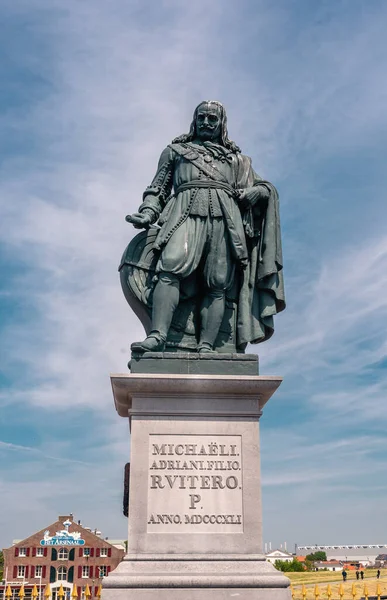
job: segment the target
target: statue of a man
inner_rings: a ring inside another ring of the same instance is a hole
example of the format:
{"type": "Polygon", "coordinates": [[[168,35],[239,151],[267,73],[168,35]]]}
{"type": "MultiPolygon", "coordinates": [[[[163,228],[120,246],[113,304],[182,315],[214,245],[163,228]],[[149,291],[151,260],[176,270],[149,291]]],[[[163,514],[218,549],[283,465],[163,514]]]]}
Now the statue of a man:
{"type": "Polygon", "coordinates": [[[160,227],[154,239],[153,248],[156,257],[155,274],[152,280],[151,328],[145,340],[132,344],[132,352],[164,351],[175,310],[182,300],[189,298],[197,310],[192,309],[198,353],[206,353],[218,350],[217,344],[227,302],[234,302],[236,306],[234,324],[227,335],[234,336],[234,351],[243,351],[248,342],[257,343],[270,337],[273,332],[273,315],[285,308],[282,273],[282,259],[277,192],[272,184],[261,179],[251,167],[251,160],[242,154],[237,145],[228,138],[226,113],[222,104],[216,101],[204,101],[196,108],[189,133],[178,137],[162,152],[156,174],[151,184],[144,192],[143,202],[136,213],[126,218],[137,228],[147,228],[157,222],[160,227]]]}

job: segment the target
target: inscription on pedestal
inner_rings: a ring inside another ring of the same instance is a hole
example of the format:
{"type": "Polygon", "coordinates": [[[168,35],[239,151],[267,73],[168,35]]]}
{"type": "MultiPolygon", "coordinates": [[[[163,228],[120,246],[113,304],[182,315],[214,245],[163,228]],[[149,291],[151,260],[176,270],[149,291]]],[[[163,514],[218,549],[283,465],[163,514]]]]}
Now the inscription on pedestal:
{"type": "Polygon", "coordinates": [[[243,500],[241,435],[162,435],[150,434],[149,439],[149,473],[147,531],[153,533],[243,533],[243,500]]]}

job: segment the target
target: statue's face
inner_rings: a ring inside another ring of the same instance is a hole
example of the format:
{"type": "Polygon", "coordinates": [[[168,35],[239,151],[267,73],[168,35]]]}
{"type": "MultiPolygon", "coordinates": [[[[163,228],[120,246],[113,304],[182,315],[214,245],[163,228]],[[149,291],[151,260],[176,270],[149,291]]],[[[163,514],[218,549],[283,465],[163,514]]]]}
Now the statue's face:
{"type": "Polygon", "coordinates": [[[203,141],[216,141],[219,139],[221,130],[221,117],[220,108],[215,104],[207,103],[200,106],[197,113],[196,122],[196,130],[198,138],[203,141]]]}

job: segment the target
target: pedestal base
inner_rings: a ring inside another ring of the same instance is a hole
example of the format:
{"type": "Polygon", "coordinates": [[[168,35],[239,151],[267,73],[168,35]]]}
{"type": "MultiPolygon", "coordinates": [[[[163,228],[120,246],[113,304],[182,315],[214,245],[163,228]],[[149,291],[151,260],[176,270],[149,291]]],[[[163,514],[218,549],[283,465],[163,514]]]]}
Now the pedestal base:
{"type": "Polygon", "coordinates": [[[212,353],[206,354],[175,352],[147,352],[141,355],[132,354],[132,358],[130,362],[130,369],[132,373],[153,374],[188,374],[193,375],[197,374],[228,375],[259,375],[259,365],[258,356],[253,354],[228,354],[212,353]]]}
{"type": "Polygon", "coordinates": [[[261,556],[222,555],[209,557],[197,556],[163,556],[128,556],[103,582],[103,600],[224,600],[234,598],[238,600],[290,600],[291,596],[288,579],[261,556]]]}
{"type": "Polygon", "coordinates": [[[116,408],[120,416],[129,418],[131,430],[131,465],[130,469],[128,554],[122,563],[103,580],[102,600],[224,600],[234,598],[238,600],[290,600],[289,580],[270,563],[265,560],[262,550],[259,420],[264,405],[281,383],[281,378],[253,375],[151,374],[112,375],[113,390],[116,408]]]}

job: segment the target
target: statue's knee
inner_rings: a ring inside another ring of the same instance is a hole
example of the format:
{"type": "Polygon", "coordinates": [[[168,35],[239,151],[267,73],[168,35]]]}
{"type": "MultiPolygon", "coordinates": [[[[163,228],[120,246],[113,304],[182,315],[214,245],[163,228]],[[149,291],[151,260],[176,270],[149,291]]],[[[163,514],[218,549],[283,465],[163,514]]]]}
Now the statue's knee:
{"type": "Polygon", "coordinates": [[[215,288],[211,289],[209,289],[208,294],[209,297],[215,300],[216,299],[218,299],[219,300],[224,298],[225,296],[225,289],[215,288]]]}
{"type": "Polygon", "coordinates": [[[226,292],[230,285],[230,274],[229,270],[221,269],[217,269],[219,270],[213,269],[208,273],[205,273],[205,284],[210,293],[215,295],[214,297],[218,298],[224,296],[226,292]]]}
{"type": "Polygon", "coordinates": [[[179,284],[179,278],[175,275],[173,273],[167,272],[161,272],[160,274],[159,272],[158,280],[164,284],[167,285],[173,285],[175,286],[179,284]]]}

